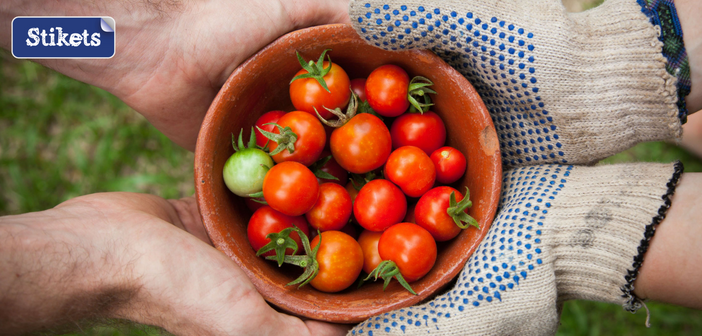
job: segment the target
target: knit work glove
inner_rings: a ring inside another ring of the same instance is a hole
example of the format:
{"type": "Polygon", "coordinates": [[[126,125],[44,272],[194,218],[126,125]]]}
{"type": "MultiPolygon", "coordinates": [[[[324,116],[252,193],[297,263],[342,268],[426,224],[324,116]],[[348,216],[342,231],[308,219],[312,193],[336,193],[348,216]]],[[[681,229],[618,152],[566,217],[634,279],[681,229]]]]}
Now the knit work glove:
{"type": "Polygon", "coordinates": [[[452,289],[424,304],[391,312],[367,320],[350,331],[351,335],[470,335],[547,335],[556,333],[562,304],[565,300],[582,299],[623,304],[628,310],[636,310],[640,304],[630,291],[656,226],[663,218],[670,204],[670,199],[682,171],[681,163],[671,164],[631,164],[589,167],[553,165],[524,167],[506,171],[503,176],[503,190],[500,209],[487,235],[469,260],[452,289]]]}
{"type": "Polygon", "coordinates": [[[589,164],[626,149],[641,141],[679,139],[686,114],[684,99],[690,88],[689,71],[680,28],[672,1],[646,0],[610,0],[595,9],[575,14],[568,14],[559,0],[524,1],[520,0],[489,1],[474,0],[421,1],[413,0],[351,0],[349,14],[357,32],[372,45],[391,50],[418,48],[432,50],[468,78],[483,98],[498,132],[505,166],[551,163],[566,164],[589,164]]]}

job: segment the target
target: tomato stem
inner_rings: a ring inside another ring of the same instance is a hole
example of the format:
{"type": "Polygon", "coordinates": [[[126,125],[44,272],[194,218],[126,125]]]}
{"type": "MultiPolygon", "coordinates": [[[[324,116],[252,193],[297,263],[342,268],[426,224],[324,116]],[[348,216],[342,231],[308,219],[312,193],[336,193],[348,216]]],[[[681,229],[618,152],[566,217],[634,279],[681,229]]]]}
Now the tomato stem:
{"type": "Polygon", "coordinates": [[[330,91],[323,77],[328,74],[332,67],[332,63],[330,58],[328,55],[328,67],[326,68],[323,67],[324,57],[327,52],[332,49],[327,49],[323,51],[318,60],[317,63],[311,60],[309,62],[305,62],[301,55],[296,51],[297,58],[302,68],[307,71],[307,73],[296,76],[292,79],[290,83],[294,82],[296,80],[306,78],[312,78],[316,80],[324,90],[330,93],[330,91]]]}
{"type": "Polygon", "coordinates": [[[288,126],[284,128],[276,123],[267,123],[263,125],[274,125],[278,129],[279,133],[275,133],[266,131],[257,126],[256,126],[259,131],[268,139],[277,143],[277,148],[268,154],[272,156],[277,154],[287,149],[291,155],[295,150],[295,143],[298,137],[296,133],[288,126]]]}
{"type": "Polygon", "coordinates": [[[384,260],[363,280],[365,281],[369,280],[372,276],[376,281],[379,277],[385,280],[384,281],[383,290],[385,290],[388,285],[393,277],[407,290],[412,294],[417,295],[417,294],[411,287],[404,278],[400,272],[399,268],[396,263],[390,260],[384,260]]]}
{"type": "MultiPolygon", "coordinates": [[[[283,261],[283,262],[304,268],[304,271],[302,275],[293,281],[287,284],[287,286],[299,284],[298,288],[300,288],[308,283],[315,278],[319,271],[319,265],[316,256],[321,244],[321,234],[318,230],[319,242],[312,250],[308,237],[298,227],[288,228],[294,230],[300,236],[304,250],[307,255],[285,255],[283,261]]],[[[267,256],[266,260],[275,260],[276,256],[267,256]]]]}
{"type": "Polygon", "coordinates": [[[315,174],[315,176],[321,179],[331,180],[335,180],[338,181],[339,179],[333,175],[320,169],[332,159],[332,155],[328,155],[328,156],[321,158],[309,167],[311,171],[315,174]]]}
{"type": "Polygon", "coordinates": [[[351,98],[348,105],[346,113],[341,112],[341,108],[331,109],[324,107],[325,109],[338,117],[338,120],[333,121],[329,121],[323,118],[319,113],[315,107],[314,109],[318,117],[322,123],[328,126],[335,128],[341,127],[345,124],[355,116],[357,112],[358,103],[357,101],[358,99],[356,94],[351,90],[351,98]]]}
{"type": "Polygon", "coordinates": [[[451,216],[457,226],[462,229],[466,229],[470,226],[474,226],[479,229],[479,223],[472,217],[465,212],[466,209],[472,206],[472,202],[470,201],[469,196],[470,196],[468,187],[466,187],[466,192],[464,198],[460,202],[456,202],[455,192],[451,192],[449,199],[449,206],[447,210],[448,215],[451,216]]]}
{"type": "Polygon", "coordinates": [[[292,249],[294,254],[298,251],[298,246],[294,239],[289,236],[293,229],[294,228],[286,228],[277,233],[270,233],[265,237],[271,240],[270,242],[262,247],[256,252],[256,256],[259,256],[269,251],[275,250],[276,255],[270,260],[276,260],[279,267],[283,264],[286,255],[285,253],[288,248],[292,249]]]}
{"type": "Polygon", "coordinates": [[[423,114],[424,112],[428,111],[429,107],[434,105],[431,100],[428,94],[438,94],[433,90],[428,87],[434,85],[432,81],[425,77],[419,76],[415,76],[410,82],[408,89],[408,94],[407,98],[412,106],[409,112],[419,112],[423,114]],[[420,103],[414,96],[423,97],[424,103],[420,103]]]}

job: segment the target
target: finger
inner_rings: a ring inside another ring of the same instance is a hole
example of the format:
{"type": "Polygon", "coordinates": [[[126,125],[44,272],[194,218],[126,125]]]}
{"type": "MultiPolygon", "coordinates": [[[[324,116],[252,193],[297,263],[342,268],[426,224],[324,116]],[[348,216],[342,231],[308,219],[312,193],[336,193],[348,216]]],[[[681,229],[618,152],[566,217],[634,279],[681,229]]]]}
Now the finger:
{"type": "Polygon", "coordinates": [[[181,225],[177,225],[204,242],[213,245],[206,231],[200,215],[197,203],[194,197],[187,197],[177,200],[170,199],[168,201],[174,209],[181,225]]]}
{"type": "Polygon", "coordinates": [[[314,320],[306,320],[305,323],[309,330],[311,335],[346,335],[349,330],[351,329],[352,325],[339,324],[335,324],[314,320]]]}

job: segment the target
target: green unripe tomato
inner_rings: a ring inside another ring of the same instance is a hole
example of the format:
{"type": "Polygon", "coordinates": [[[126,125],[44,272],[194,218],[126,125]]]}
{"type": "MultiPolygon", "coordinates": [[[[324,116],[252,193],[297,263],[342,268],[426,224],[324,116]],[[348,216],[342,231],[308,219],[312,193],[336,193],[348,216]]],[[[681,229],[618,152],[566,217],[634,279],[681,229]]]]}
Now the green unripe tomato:
{"type": "Polygon", "coordinates": [[[223,177],[226,185],[233,193],[239,196],[246,197],[251,194],[262,191],[263,181],[265,176],[268,171],[274,164],[272,159],[265,151],[255,148],[246,148],[234,153],[226,162],[223,169],[223,177]]]}

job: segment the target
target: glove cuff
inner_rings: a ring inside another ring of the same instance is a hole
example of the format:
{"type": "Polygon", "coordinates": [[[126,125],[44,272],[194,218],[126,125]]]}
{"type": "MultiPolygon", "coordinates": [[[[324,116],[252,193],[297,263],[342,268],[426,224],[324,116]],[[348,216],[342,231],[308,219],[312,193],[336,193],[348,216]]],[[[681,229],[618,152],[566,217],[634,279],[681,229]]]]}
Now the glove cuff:
{"type": "Polygon", "coordinates": [[[678,98],[677,105],[679,111],[678,116],[682,124],[686,123],[688,112],[685,99],[691,90],[691,86],[690,69],[687,54],[684,43],[682,30],[673,0],[636,0],[642,8],[642,12],[648,17],[654,26],[659,26],[661,31],[659,38],[663,45],[662,53],[667,60],[666,71],[677,78],[677,94],[678,98]]]}
{"type": "Polygon", "coordinates": [[[641,307],[640,300],[633,295],[633,285],[656,227],[663,219],[670,205],[670,200],[683,170],[681,162],[671,164],[634,164],[603,166],[591,168],[576,167],[570,170],[568,187],[563,189],[561,197],[562,204],[554,204],[548,219],[552,225],[543,225],[555,231],[548,235],[554,258],[554,266],[560,302],[573,299],[582,299],[622,304],[626,310],[634,312],[641,307]]]}

